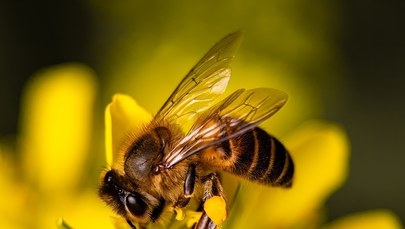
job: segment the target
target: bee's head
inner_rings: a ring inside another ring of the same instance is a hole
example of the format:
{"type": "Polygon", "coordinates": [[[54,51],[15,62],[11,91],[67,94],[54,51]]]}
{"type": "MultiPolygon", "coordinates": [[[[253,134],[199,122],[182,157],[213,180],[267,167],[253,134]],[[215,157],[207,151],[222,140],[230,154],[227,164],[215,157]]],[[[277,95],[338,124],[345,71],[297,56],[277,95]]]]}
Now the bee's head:
{"type": "Polygon", "coordinates": [[[108,170],[103,176],[99,190],[99,195],[108,205],[112,207],[115,212],[125,218],[130,222],[145,224],[151,221],[154,222],[159,218],[165,206],[165,202],[162,198],[158,198],[150,194],[145,192],[123,175],[121,175],[115,170],[108,170]]]}

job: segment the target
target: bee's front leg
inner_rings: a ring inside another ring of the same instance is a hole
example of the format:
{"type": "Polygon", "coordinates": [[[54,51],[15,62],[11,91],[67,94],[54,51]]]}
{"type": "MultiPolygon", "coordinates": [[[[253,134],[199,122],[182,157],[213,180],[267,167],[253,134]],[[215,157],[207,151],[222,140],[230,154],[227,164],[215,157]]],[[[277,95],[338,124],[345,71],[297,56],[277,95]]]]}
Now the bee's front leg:
{"type": "MultiPolygon", "coordinates": [[[[206,201],[214,196],[218,196],[222,198],[223,198],[223,189],[217,174],[216,173],[212,173],[202,178],[202,181],[204,185],[203,203],[202,202],[203,205],[206,201]]],[[[200,219],[195,226],[194,229],[215,229],[217,226],[209,217],[206,211],[204,210],[200,219]]]]}
{"type": "Polygon", "coordinates": [[[193,194],[194,190],[195,183],[196,177],[196,172],[195,165],[190,165],[184,182],[184,192],[182,196],[178,199],[174,206],[174,207],[183,208],[188,204],[193,194]]]}
{"type": "Polygon", "coordinates": [[[128,225],[132,228],[130,229],[137,229],[135,225],[133,225],[133,223],[129,220],[127,220],[128,225]]]}

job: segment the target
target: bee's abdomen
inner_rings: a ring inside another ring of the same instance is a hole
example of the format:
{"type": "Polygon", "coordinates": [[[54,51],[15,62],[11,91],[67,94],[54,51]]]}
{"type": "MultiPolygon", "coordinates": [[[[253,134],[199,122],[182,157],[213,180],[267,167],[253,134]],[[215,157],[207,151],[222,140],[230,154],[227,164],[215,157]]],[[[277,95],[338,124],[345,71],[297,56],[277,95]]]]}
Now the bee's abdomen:
{"type": "Polygon", "coordinates": [[[224,163],[223,169],[234,174],[245,178],[246,179],[268,185],[277,186],[282,186],[287,187],[291,186],[294,172],[294,164],[286,148],[276,139],[260,128],[254,128],[256,129],[231,139],[221,144],[221,147],[224,153],[226,153],[228,163],[224,163]]]}

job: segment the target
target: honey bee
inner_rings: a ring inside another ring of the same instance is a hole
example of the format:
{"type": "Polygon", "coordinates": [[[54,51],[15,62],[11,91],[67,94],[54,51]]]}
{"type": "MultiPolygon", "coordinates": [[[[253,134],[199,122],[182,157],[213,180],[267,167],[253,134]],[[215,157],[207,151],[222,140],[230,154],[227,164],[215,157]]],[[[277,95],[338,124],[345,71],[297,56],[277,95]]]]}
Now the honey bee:
{"type": "MultiPolygon", "coordinates": [[[[99,193],[100,197],[120,215],[125,218],[129,225],[134,229],[136,224],[143,228],[150,223],[158,222],[162,218],[162,214],[172,207],[181,209],[188,206],[190,199],[194,197],[203,203],[211,197],[224,195],[218,173],[224,171],[254,182],[270,186],[291,187],[294,171],[294,165],[291,157],[282,143],[262,129],[257,126],[279,110],[287,102],[287,94],[278,90],[267,88],[259,88],[248,90],[240,89],[218,102],[217,97],[224,92],[230,79],[231,71],[229,66],[242,40],[242,32],[237,31],[227,36],[213,46],[180,83],[149,124],[134,134],[129,144],[123,146],[120,170],[116,165],[103,173],[99,193]],[[187,132],[182,129],[182,124],[191,120],[193,122],[187,132]]],[[[202,216],[193,228],[201,229],[217,227],[203,209],[202,216]]]]}

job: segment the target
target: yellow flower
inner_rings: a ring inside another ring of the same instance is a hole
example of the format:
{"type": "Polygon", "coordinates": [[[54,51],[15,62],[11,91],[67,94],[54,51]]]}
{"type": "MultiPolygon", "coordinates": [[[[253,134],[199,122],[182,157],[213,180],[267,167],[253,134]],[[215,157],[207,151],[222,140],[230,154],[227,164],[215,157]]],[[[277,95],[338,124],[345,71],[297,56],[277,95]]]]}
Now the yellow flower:
{"type": "MultiPolygon", "coordinates": [[[[237,180],[233,177],[225,176],[223,184],[229,199],[236,193],[236,197],[230,205],[229,215],[222,228],[317,228],[322,226],[322,207],[326,198],[343,183],[347,175],[347,164],[349,156],[349,148],[347,136],[342,128],[336,124],[319,121],[312,121],[304,124],[284,138],[284,142],[295,162],[296,169],[293,188],[289,189],[271,188],[237,180]],[[243,185],[238,189],[239,181],[243,185]]],[[[110,165],[118,153],[117,149],[122,140],[123,136],[127,135],[129,130],[139,128],[146,125],[153,117],[127,95],[116,94],[106,110],[106,129],[107,153],[106,158],[110,165]]],[[[375,221],[384,228],[401,228],[400,224],[394,215],[386,211],[377,211],[372,214],[368,213],[355,215],[348,219],[334,223],[328,228],[344,228],[351,224],[359,226],[368,226],[368,220],[375,221]]],[[[178,224],[172,223],[169,228],[177,228],[178,224]]],[[[185,216],[185,221],[190,220],[197,219],[185,216]]],[[[216,215],[220,219],[223,215],[216,215]]]]}
{"type": "MultiPolygon", "coordinates": [[[[51,68],[41,72],[33,78],[25,92],[22,108],[21,130],[16,153],[20,154],[21,161],[14,161],[11,148],[0,144],[0,166],[3,170],[0,174],[0,228],[112,228],[129,228],[125,220],[118,216],[98,198],[95,184],[98,175],[92,175],[85,160],[93,158],[90,154],[92,111],[96,88],[92,72],[84,66],[73,64],[51,68]],[[90,179],[92,184],[86,184],[90,179]]],[[[207,204],[206,209],[219,222],[227,217],[221,228],[320,228],[329,229],[352,228],[402,228],[396,215],[387,210],[377,210],[351,215],[327,224],[322,220],[324,200],[343,183],[347,175],[347,163],[349,156],[348,140],[343,129],[336,124],[319,121],[312,121],[304,124],[282,139],[294,159],[296,167],[296,174],[293,187],[287,190],[276,188],[269,188],[238,180],[233,177],[224,177],[223,183],[227,196],[228,212],[221,211],[224,200],[214,199],[207,204]]],[[[130,130],[140,128],[151,120],[152,116],[127,95],[117,94],[105,110],[106,129],[105,133],[107,164],[111,166],[115,160],[119,160],[117,149],[122,139],[130,130]]],[[[174,216],[167,228],[182,228],[191,227],[201,216],[200,212],[185,210],[178,212],[177,221],[174,216]]]]}
{"type": "Polygon", "coordinates": [[[90,157],[92,132],[93,108],[96,91],[96,87],[93,72],[86,67],[78,64],[66,64],[43,70],[33,77],[25,91],[21,111],[22,115],[17,145],[17,152],[13,152],[4,145],[0,145],[0,166],[2,171],[0,175],[0,228],[56,228],[58,218],[63,217],[67,218],[67,224],[79,228],[113,228],[108,217],[112,212],[98,199],[95,185],[87,185],[89,179],[96,179],[85,176],[90,173],[87,161],[90,157]],[[19,155],[19,161],[13,161],[12,153],[19,155]]]}

